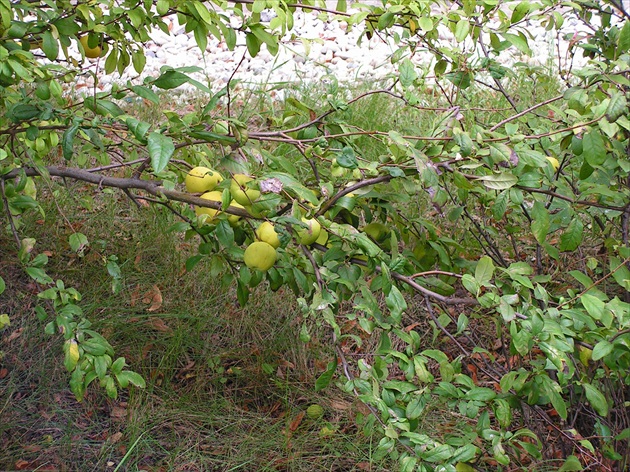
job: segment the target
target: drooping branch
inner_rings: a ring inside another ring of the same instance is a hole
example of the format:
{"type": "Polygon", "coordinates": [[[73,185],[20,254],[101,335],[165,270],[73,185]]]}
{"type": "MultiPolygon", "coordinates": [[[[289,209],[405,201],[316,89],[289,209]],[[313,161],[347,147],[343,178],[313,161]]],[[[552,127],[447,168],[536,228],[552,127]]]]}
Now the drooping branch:
{"type": "MultiPolygon", "coordinates": [[[[117,188],[123,190],[142,190],[158,198],[167,198],[167,199],[218,210],[222,210],[222,203],[205,199],[183,192],[167,189],[161,185],[161,181],[153,180],[144,180],[136,178],[123,178],[99,175],[82,169],[53,166],[45,167],[46,172],[52,176],[72,179],[86,182],[103,187],[108,187],[117,188]]],[[[43,174],[38,168],[30,167],[26,167],[21,169],[12,171],[2,177],[3,180],[16,178],[21,171],[25,172],[27,176],[35,177],[43,174]]],[[[254,218],[244,209],[233,207],[228,207],[224,212],[243,217],[254,218]]]]}

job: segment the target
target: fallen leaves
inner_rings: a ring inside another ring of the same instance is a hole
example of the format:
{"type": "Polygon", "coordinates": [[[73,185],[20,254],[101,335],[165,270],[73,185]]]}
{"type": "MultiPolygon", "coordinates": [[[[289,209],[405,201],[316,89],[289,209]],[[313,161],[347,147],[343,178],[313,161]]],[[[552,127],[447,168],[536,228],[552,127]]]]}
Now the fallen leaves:
{"type": "Polygon", "coordinates": [[[150,312],[155,312],[161,309],[164,301],[161,290],[155,283],[150,289],[145,291],[140,285],[135,287],[130,296],[130,303],[131,307],[135,307],[139,305],[147,305],[146,310],[150,312]]]}
{"type": "Polygon", "coordinates": [[[8,343],[17,339],[20,337],[24,329],[25,328],[19,328],[12,332],[5,340],[6,343],[8,343]]]}

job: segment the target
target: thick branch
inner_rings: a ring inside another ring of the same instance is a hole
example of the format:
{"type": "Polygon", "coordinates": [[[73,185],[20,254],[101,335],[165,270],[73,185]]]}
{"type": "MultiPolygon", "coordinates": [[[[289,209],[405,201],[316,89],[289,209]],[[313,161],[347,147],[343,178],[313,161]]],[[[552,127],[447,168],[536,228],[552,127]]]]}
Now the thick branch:
{"type": "MultiPolygon", "coordinates": [[[[178,201],[198,206],[221,210],[222,208],[222,203],[208,200],[183,192],[167,189],[161,185],[161,181],[145,180],[134,178],[122,178],[106,176],[95,174],[83,169],[50,166],[45,169],[51,176],[67,178],[86,182],[94,184],[100,187],[111,187],[126,190],[136,189],[145,191],[150,194],[157,197],[165,197],[170,200],[178,201]]],[[[2,177],[2,179],[12,179],[18,176],[19,171],[23,170],[27,176],[40,176],[42,175],[37,168],[24,168],[12,171],[2,177]]],[[[230,207],[224,210],[227,213],[244,217],[253,218],[246,210],[235,207],[230,207]]]]}

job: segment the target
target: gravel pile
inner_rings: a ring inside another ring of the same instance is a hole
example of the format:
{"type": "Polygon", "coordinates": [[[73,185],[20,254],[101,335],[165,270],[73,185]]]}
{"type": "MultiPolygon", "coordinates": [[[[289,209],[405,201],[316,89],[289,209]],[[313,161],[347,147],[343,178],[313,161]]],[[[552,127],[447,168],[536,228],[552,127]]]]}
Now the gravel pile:
{"type": "MultiPolygon", "coordinates": [[[[353,82],[383,78],[396,71],[397,64],[392,64],[391,58],[397,48],[393,41],[375,35],[369,40],[360,28],[356,27],[347,32],[347,24],[335,20],[327,22],[320,21],[316,12],[297,11],[294,15],[295,21],[294,29],[285,37],[277,55],[273,57],[263,45],[259,54],[254,58],[248,57],[244,36],[239,37],[235,51],[229,51],[225,43],[210,36],[206,51],[200,51],[191,32],[187,33],[174,17],[168,19],[170,36],[157,29],[152,36],[152,40],[145,45],[146,67],[139,77],[131,67],[121,76],[115,73],[106,77],[101,71],[105,59],[91,60],[90,68],[99,79],[96,87],[99,91],[108,90],[113,82],[125,83],[129,80],[139,84],[145,76],[158,77],[163,66],[169,66],[174,68],[196,66],[203,70],[190,75],[215,91],[225,86],[231,76],[247,84],[271,84],[319,81],[328,75],[333,75],[341,82],[353,82]]],[[[527,31],[531,35],[530,46],[534,56],[506,54],[498,59],[507,66],[519,60],[534,65],[550,65],[550,57],[554,66],[558,68],[557,57],[560,48],[561,67],[565,67],[570,59],[567,54],[567,42],[557,39],[563,37],[569,30],[572,34],[577,32],[577,20],[568,19],[561,33],[546,30],[538,25],[527,25],[527,31]]],[[[86,74],[75,83],[78,92],[94,89],[94,80],[91,74],[86,74]]],[[[410,59],[418,64],[430,64],[432,56],[426,52],[418,52],[410,59]]],[[[440,31],[441,40],[445,43],[453,41],[449,31],[440,31]]],[[[186,84],[177,90],[185,93],[195,89],[192,85],[186,84]]]]}

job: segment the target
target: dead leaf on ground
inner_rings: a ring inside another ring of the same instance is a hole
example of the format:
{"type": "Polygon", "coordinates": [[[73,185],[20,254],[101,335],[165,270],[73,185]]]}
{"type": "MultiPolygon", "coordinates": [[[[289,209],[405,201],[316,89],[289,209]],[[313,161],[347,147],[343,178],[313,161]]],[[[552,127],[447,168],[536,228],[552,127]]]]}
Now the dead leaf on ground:
{"type": "Polygon", "coordinates": [[[148,320],[147,321],[147,322],[149,326],[157,331],[166,333],[170,333],[174,330],[167,325],[166,324],[163,319],[159,318],[152,318],[148,320]]]}
{"type": "Polygon", "coordinates": [[[149,312],[153,312],[158,310],[162,307],[163,299],[161,292],[157,285],[153,285],[152,289],[146,293],[144,297],[143,303],[148,297],[149,301],[145,303],[150,303],[148,310],[149,312]]]}
{"type": "Polygon", "coordinates": [[[32,445],[27,445],[22,447],[22,449],[28,452],[38,452],[42,450],[44,446],[36,444],[30,444],[32,445]]]}
{"type": "Polygon", "coordinates": [[[119,406],[115,406],[111,409],[110,416],[110,417],[119,419],[126,418],[127,414],[127,409],[119,406]]]}
{"type": "Polygon", "coordinates": [[[1,368],[0,371],[0,379],[4,379],[8,374],[8,369],[6,368],[1,368]]]}
{"type": "Polygon", "coordinates": [[[121,432],[117,432],[115,433],[109,437],[108,441],[110,444],[114,444],[118,442],[122,439],[123,435],[123,433],[121,432]]]}
{"type": "Polygon", "coordinates": [[[300,411],[296,416],[291,422],[289,426],[289,430],[294,433],[300,425],[305,415],[305,411],[300,411]]]}
{"type": "Polygon", "coordinates": [[[351,408],[352,404],[349,402],[341,401],[337,400],[333,400],[329,402],[331,408],[337,411],[345,411],[351,408]]]}
{"type": "Polygon", "coordinates": [[[141,290],[140,286],[136,286],[134,290],[131,292],[130,301],[130,305],[131,307],[135,307],[141,299],[142,295],[141,294],[141,290]]]}
{"type": "Polygon", "coordinates": [[[30,468],[30,462],[23,460],[20,459],[15,462],[15,469],[18,470],[25,470],[29,468],[30,468]]]}
{"type": "Polygon", "coordinates": [[[21,335],[24,329],[25,328],[19,328],[12,332],[6,339],[6,341],[7,343],[19,338],[21,335]]]}

